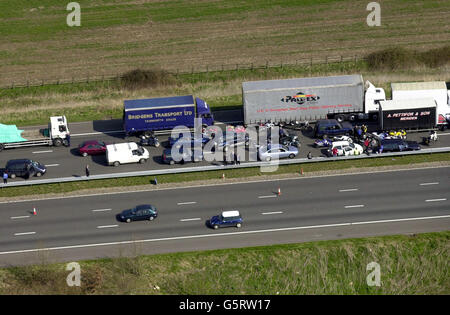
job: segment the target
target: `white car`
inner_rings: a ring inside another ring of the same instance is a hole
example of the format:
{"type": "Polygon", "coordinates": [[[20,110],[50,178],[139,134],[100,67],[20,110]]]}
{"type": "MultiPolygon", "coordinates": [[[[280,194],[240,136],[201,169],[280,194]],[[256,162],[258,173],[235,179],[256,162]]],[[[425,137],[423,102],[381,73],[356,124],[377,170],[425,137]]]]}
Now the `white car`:
{"type": "Polygon", "coordinates": [[[352,138],[348,136],[343,135],[341,136],[337,136],[333,137],[333,140],[331,141],[348,141],[349,143],[353,143],[353,139],[352,138]]]}
{"type": "Polygon", "coordinates": [[[361,155],[363,152],[363,148],[361,145],[349,142],[350,141],[337,141],[333,142],[331,147],[328,150],[329,155],[333,157],[333,149],[336,148],[337,150],[337,156],[361,155]]]}

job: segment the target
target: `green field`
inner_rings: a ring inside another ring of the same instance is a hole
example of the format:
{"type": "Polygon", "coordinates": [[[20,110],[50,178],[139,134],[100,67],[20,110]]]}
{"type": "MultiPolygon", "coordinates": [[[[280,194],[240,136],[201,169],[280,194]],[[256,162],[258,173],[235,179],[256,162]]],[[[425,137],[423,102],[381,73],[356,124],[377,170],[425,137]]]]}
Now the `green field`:
{"type": "Polygon", "coordinates": [[[267,61],[276,63],[332,57],[361,57],[372,51],[394,46],[424,50],[445,45],[450,41],[450,31],[448,21],[450,9],[446,0],[425,1],[417,0],[402,1],[394,0],[381,0],[381,27],[369,27],[365,21],[369,13],[366,9],[367,3],[356,0],[171,0],[164,1],[150,0],[77,0],[81,7],[81,27],[69,27],[66,23],[68,1],[50,0],[2,0],[0,6],[0,86],[45,80],[81,78],[115,75],[138,67],[146,68],[155,66],[172,71],[188,71],[192,69],[219,68],[223,65],[249,64],[262,65],[267,61]]]}
{"type": "Polygon", "coordinates": [[[81,267],[81,287],[67,287],[66,278],[69,272],[65,270],[66,264],[47,264],[44,259],[40,265],[0,269],[0,294],[192,294],[197,295],[220,294],[253,294],[257,295],[320,294],[450,294],[449,256],[450,252],[450,231],[406,236],[393,236],[353,239],[258,247],[144,256],[140,254],[136,246],[136,257],[126,257],[79,262],[81,267]],[[380,267],[380,286],[368,286],[366,279],[371,271],[366,271],[367,263],[376,262],[380,267]]]}

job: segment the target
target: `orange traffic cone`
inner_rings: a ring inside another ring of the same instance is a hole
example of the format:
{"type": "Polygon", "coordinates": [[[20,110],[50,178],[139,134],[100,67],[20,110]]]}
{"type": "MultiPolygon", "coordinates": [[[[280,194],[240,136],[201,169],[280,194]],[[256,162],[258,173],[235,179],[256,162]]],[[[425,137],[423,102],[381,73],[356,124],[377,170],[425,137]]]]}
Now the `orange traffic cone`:
{"type": "Polygon", "coordinates": [[[37,215],[37,212],[35,206],[33,209],[33,215],[37,215]]]}
{"type": "Polygon", "coordinates": [[[281,190],[282,189],[278,188],[278,196],[281,196],[281,190]]]}

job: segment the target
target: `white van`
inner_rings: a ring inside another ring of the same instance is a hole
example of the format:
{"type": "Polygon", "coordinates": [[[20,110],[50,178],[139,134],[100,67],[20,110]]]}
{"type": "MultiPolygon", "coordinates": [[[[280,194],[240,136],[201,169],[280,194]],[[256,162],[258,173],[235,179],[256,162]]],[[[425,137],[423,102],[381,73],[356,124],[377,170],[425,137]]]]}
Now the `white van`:
{"type": "Polygon", "coordinates": [[[125,143],[113,144],[107,145],[106,150],[106,154],[107,164],[110,165],[119,166],[120,164],[133,163],[139,163],[144,164],[149,158],[149,152],[144,148],[138,145],[134,142],[125,143]]]}

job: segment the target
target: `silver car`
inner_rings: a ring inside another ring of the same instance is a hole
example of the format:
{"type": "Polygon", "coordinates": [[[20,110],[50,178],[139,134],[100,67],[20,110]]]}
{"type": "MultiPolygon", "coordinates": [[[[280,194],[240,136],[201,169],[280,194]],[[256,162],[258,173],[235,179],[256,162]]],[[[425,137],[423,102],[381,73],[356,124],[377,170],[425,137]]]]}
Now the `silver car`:
{"type": "Polygon", "coordinates": [[[279,144],[272,144],[274,145],[262,146],[260,147],[258,151],[259,159],[263,161],[269,161],[273,159],[289,158],[293,158],[298,155],[298,150],[296,147],[292,146],[287,146],[279,144]]]}

